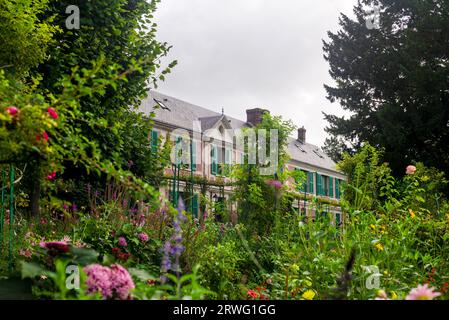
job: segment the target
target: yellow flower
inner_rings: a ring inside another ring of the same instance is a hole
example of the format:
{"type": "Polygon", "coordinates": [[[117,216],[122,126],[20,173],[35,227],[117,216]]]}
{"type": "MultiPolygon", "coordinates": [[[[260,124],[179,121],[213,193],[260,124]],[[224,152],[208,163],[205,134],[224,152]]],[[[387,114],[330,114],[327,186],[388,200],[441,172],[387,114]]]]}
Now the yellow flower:
{"type": "Polygon", "coordinates": [[[396,300],[398,298],[397,294],[393,291],[391,291],[391,296],[392,300],[396,300]]]}
{"type": "Polygon", "coordinates": [[[416,215],[415,214],[412,209],[409,209],[409,212],[412,219],[415,218],[416,215]]]}
{"type": "Polygon", "coordinates": [[[370,227],[373,231],[374,230],[376,229],[376,226],[373,224],[371,224],[370,227]]]}
{"type": "Polygon", "coordinates": [[[291,264],[291,269],[296,272],[299,271],[300,268],[299,267],[297,264],[293,264],[292,266],[291,264]]]}
{"type": "Polygon", "coordinates": [[[445,215],[447,220],[449,220],[449,214],[447,214],[445,215]]]}
{"type": "Polygon", "coordinates": [[[314,291],[309,289],[308,291],[307,289],[307,291],[303,293],[302,298],[304,298],[306,300],[313,300],[315,296],[315,292],[314,291]]]}
{"type": "Polygon", "coordinates": [[[379,251],[383,251],[384,249],[383,245],[381,243],[377,243],[375,246],[375,248],[379,251]]]}

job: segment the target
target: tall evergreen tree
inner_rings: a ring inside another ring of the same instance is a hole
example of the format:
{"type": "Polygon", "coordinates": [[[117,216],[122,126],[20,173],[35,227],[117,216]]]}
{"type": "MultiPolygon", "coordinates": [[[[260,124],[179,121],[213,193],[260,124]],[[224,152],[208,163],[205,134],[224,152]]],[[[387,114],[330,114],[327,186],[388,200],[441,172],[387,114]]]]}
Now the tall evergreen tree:
{"type": "Polygon", "coordinates": [[[351,19],[345,15],[341,15],[339,22],[341,31],[328,33],[330,40],[324,42],[325,59],[329,62],[331,75],[335,82],[334,86],[325,85],[330,102],[338,101],[344,109],[351,112],[351,117],[341,117],[325,114],[329,126],[325,129],[334,138],[328,139],[327,148],[334,153],[345,145],[331,146],[333,142],[343,138],[350,149],[357,150],[364,140],[375,146],[385,147],[385,161],[389,162],[396,174],[401,174],[408,163],[412,161],[421,161],[449,173],[449,0],[359,0],[354,9],[355,19],[351,19]],[[370,16],[365,9],[378,7],[378,26],[370,24],[370,16]]]}

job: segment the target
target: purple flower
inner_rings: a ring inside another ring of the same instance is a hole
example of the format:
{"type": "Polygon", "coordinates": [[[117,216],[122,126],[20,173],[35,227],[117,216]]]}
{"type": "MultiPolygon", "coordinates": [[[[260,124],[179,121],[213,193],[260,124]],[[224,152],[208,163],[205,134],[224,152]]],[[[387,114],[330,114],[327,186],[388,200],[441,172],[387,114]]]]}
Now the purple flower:
{"type": "MultiPolygon", "coordinates": [[[[181,223],[187,220],[187,217],[183,214],[184,208],[184,204],[181,198],[179,198],[178,213],[173,220],[173,233],[171,237],[166,241],[161,249],[161,251],[163,254],[161,265],[161,270],[164,274],[171,270],[177,273],[181,272],[179,262],[181,254],[184,252],[185,248],[182,244],[183,239],[182,232],[181,223]]],[[[164,278],[166,277],[161,277],[161,282],[164,283],[164,278]]]]}
{"type": "Polygon", "coordinates": [[[277,190],[283,189],[282,188],[282,182],[278,181],[279,180],[275,180],[269,179],[271,180],[267,180],[265,183],[270,186],[276,189],[277,190]]]}
{"type": "Polygon", "coordinates": [[[118,241],[118,245],[122,247],[126,247],[127,246],[127,242],[125,238],[123,237],[119,237],[118,241]]]}
{"type": "Polygon", "coordinates": [[[63,207],[64,210],[68,210],[69,208],[70,207],[66,204],[64,204],[63,207]]]}
{"type": "Polygon", "coordinates": [[[77,206],[78,205],[74,204],[72,206],[72,211],[75,212],[77,211],[77,206]]]}
{"type": "Polygon", "coordinates": [[[147,242],[149,239],[148,235],[146,233],[142,232],[143,233],[139,233],[138,236],[139,240],[143,243],[147,242]]]}

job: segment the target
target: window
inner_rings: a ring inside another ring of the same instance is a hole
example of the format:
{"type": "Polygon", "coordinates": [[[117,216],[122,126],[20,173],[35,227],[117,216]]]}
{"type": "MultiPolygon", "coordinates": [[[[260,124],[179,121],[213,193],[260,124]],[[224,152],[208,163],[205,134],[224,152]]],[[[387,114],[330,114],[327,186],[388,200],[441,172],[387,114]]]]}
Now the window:
{"type": "Polygon", "coordinates": [[[163,102],[157,99],[154,99],[155,102],[163,109],[169,111],[171,111],[171,109],[166,106],[163,102]]]}
{"type": "Polygon", "coordinates": [[[340,188],[340,179],[335,179],[335,187],[336,191],[335,189],[336,197],[338,199],[340,199],[341,195],[340,188]]]}
{"type": "Polygon", "coordinates": [[[307,192],[313,194],[314,194],[315,190],[314,192],[314,176],[313,172],[308,172],[308,188],[307,192]]]}
{"type": "Polygon", "coordinates": [[[329,177],[329,189],[328,196],[332,198],[334,197],[334,179],[333,177],[329,177]]]}
{"type": "Polygon", "coordinates": [[[151,133],[151,152],[154,154],[156,154],[158,149],[158,132],[156,130],[152,130],[151,133]]]}
{"type": "MultiPolygon", "coordinates": [[[[298,186],[298,191],[302,192],[306,192],[307,184],[308,174],[309,173],[298,168],[293,169],[296,171],[300,171],[305,173],[306,175],[306,179],[303,184],[302,184],[298,186]]],[[[298,179],[294,182],[299,183],[298,179]]]]}
{"type": "Polygon", "coordinates": [[[211,145],[211,174],[214,175],[218,175],[218,150],[217,146],[211,145]]]}
{"type": "Polygon", "coordinates": [[[192,151],[191,160],[191,169],[192,171],[196,171],[197,169],[197,142],[192,140],[191,145],[191,153],[192,151]]]}
{"type": "Polygon", "coordinates": [[[335,224],[337,227],[341,225],[341,215],[340,213],[336,213],[335,216],[335,224]]]}
{"type": "Polygon", "coordinates": [[[225,151],[225,157],[224,168],[223,172],[225,176],[229,176],[231,172],[232,160],[232,149],[226,148],[225,151]]]}
{"type": "Polygon", "coordinates": [[[323,195],[322,177],[319,173],[318,173],[316,173],[316,195],[323,195]]]}

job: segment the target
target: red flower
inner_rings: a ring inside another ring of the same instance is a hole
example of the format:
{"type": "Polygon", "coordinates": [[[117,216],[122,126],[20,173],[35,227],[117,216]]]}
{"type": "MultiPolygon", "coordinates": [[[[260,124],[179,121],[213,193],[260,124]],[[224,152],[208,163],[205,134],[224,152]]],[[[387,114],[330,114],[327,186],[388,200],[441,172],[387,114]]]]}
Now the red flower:
{"type": "Polygon", "coordinates": [[[36,138],[37,141],[41,141],[41,139],[44,139],[47,143],[49,139],[48,133],[47,135],[46,131],[42,131],[44,132],[40,135],[37,135],[36,138]]]}
{"type": "Polygon", "coordinates": [[[41,243],[41,245],[40,246],[47,249],[48,250],[48,254],[52,256],[55,256],[59,254],[67,253],[70,249],[69,245],[65,242],[61,241],[52,241],[54,242],[41,243]]]}
{"type": "Polygon", "coordinates": [[[247,294],[250,298],[256,299],[258,296],[258,294],[253,290],[249,290],[248,289],[247,294]]]}
{"type": "Polygon", "coordinates": [[[147,284],[150,286],[154,286],[156,284],[156,280],[153,280],[149,279],[148,281],[147,279],[147,284]]]}
{"type": "Polygon", "coordinates": [[[56,111],[51,107],[50,106],[47,110],[47,111],[52,118],[56,120],[59,117],[56,111]]]}
{"type": "Polygon", "coordinates": [[[11,107],[7,107],[6,110],[7,113],[12,116],[16,115],[19,111],[18,108],[17,108],[13,106],[9,106],[11,107]]]}
{"type": "Polygon", "coordinates": [[[129,253],[119,253],[117,257],[118,259],[123,261],[125,262],[130,258],[131,254],[129,253]]]}
{"type": "Polygon", "coordinates": [[[112,248],[112,253],[116,255],[120,253],[121,253],[121,249],[116,247],[112,248]]]}
{"type": "Polygon", "coordinates": [[[51,181],[52,180],[56,177],[56,172],[53,172],[47,175],[47,180],[51,181]]]}

